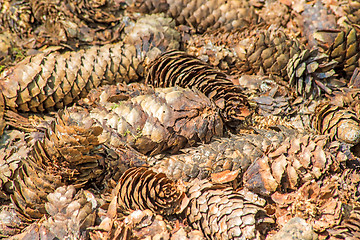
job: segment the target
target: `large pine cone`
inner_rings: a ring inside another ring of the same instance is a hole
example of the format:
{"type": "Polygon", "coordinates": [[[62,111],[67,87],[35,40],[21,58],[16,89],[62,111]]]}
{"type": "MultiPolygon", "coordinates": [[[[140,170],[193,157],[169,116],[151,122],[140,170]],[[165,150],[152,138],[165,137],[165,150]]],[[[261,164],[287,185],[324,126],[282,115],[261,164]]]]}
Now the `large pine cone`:
{"type": "Polygon", "coordinates": [[[38,112],[55,109],[61,109],[81,97],[85,97],[90,90],[105,84],[111,84],[124,81],[129,82],[138,80],[139,76],[143,75],[144,66],[142,65],[145,60],[149,61],[162,52],[171,49],[179,47],[178,40],[179,35],[176,31],[172,29],[173,23],[168,19],[161,16],[154,15],[139,20],[139,24],[128,30],[129,36],[124,43],[109,44],[102,46],[93,46],[88,49],[62,53],[58,52],[46,52],[31,56],[26,58],[15,66],[4,71],[0,77],[0,94],[4,95],[6,107],[13,110],[38,112]],[[143,27],[149,31],[145,36],[141,35],[143,27]],[[169,38],[165,41],[165,37],[169,38]]]}
{"type": "Polygon", "coordinates": [[[138,168],[131,168],[124,173],[120,179],[118,184],[115,190],[115,194],[118,194],[118,205],[127,211],[130,210],[142,210],[149,209],[155,212],[155,213],[168,215],[182,212],[187,205],[188,199],[183,191],[182,186],[173,182],[162,173],[157,174],[149,169],[142,167],[138,168]]]}
{"type": "Polygon", "coordinates": [[[312,124],[315,129],[321,134],[329,134],[331,138],[337,140],[352,144],[356,144],[360,142],[360,120],[356,113],[349,109],[331,104],[327,103],[322,103],[316,108],[314,113],[312,117],[312,124]]]}
{"type": "Polygon", "coordinates": [[[170,178],[174,180],[180,180],[189,181],[195,178],[203,179],[208,178],[214,173],[218,173],[226,170],[233,171],[239,171],[239,179],[252,163],[258,158],[262,157],[270,146],[280,146],[289,135],[297,135],[296,131],[286,130],[280,132],[269,130],[263,130],[257,129],[254,134],[248,134],[232,135],[228,138],[222,138],[214,140],[210,144],[206,144],[193,148],[185,149],[181,150],[182,154],[175,155],[160,159],[155,158],[151,159],[150,164],[155,172],[160,172],[164,173],[170,178]]]}
{"type": "Polygon", "coordinates": [[[171,51],[162,55],[153,62],[149,67],[149,71],[146,78],[146,83],[151,84],[156,87],[164,87],[175,86],[196,88],[212,99],[219,108],[226,123],[230,126],[237,126],[241,123],[245,122],[251,114],[250,106],[245,95],[242,94],[242,89],[231,82],[224,73],[222,73],[212,68],[198,59],[179,51],[171,51]]]}
{"type": "Polygon", "coordinates": [[[203,232],[207,239],[262,239],[273,219],[268,218],[263,208],[266,202],[265,200],[258,197],[257,195],[246,190],[242,190],[237,192],[231,188],[224,185],[214,184],[206,180],[201,180],[195,179],[190,184],[187,194],[190,200],[189,206],[186,211],[187,218],[190,225],[195,229],[199,229],[203,232]]]}
{"type": "Polygon", "coordinates": [[[243,28],[257,21],[257,16],[254,10],[247,1],[237,0],[232,0],[228,1],[224,0],[166,0],[167,1],[159,0],[133,0],[134,4],[130,7],[135,11],[139,11],[145,13],[164,12],[176,20],[178,24],[189,25],[194,28],[199,32],[204,32],[210,29],[223,29],[230,30],[236,28],[243,28]]]}
{"type": "Polygon", "coordinates": [[[259,158],[252,164],[245,173],[243,180],[245,186],[251,190],[262,195],[267,196],[276,191],[290,191],[295,190],[304,183],[313,179],[317,179],[329,172],[337,171],[339,168],[339,163],[347,161],[346,155],[340,151],[341,147],[335,147],[340,145],[333,141],[329,147],[330,138],[323,135],[303,135],[305,136],[290,137],[283,142],[279,147],[272,147],[265,153],[263,157],[259,158]]]}
{"type": "Polygon", "coordinates": [[[168,150],[176,152],[181,148],[194,145],[198,142],[209,142],[213,136],[221,136],[223,133],[223,128],[222,121],[213,103],[200,92],[191,90],[174,87],[175,88],[156,89],[155,94],[139,96],[124,102],[107,103],[92,110],[90,114],[92,118],[99,122],[104,128],[103,136],[111,145],[116,147],[126,142],[139,151],[145,154],[153,155],[168,150]]]}

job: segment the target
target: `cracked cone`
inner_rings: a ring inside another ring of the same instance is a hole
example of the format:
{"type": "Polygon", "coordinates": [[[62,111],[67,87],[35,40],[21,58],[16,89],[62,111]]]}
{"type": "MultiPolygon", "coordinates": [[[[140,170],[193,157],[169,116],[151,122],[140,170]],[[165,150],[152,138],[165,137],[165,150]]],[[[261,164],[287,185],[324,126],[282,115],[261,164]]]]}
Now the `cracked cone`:
{"type": "Polygon", "coordinates": [[[263,208],[266,202],[265,200],[260,198],[256,195],[246,190],[236,191],[226,185],[214,184],[206,180],[200,180],[196,179],[191,182],[187,192],[190,202],[186,212],[187,218],[190,225],[195,229],[201,230],[208,239],[261,239],[274,221],[267,216],[263,208]]]}
{"type": "Polygon", "coordinates": [[[200,92],[182,88],[174,87],[175,88],[156,89],[154,94],[145,95],[141,95],[126,101],[109,102],[92,110],[90,116],[105,127],[102,136],[106,139],[108,143],[115,147],[122,145],[126,143],[142,153],[153,155],[169,150],[172,152],[176,152],[180,149],[187,146],[192,146],[198,142],[209,142],[213,136],[222,136],[223,132],[223,128],[222,121],[213,103],[200,92]]]}
{"type": "Polygon", "coordinates": [[[170,215],[182,212],[187,205],[188,200],[180,185],[176,184],[162,173],[158,174],[144,167],[138,168],[131,168],[124,173],[120,179],[115,191],[118,196],[118,204],[127,211],[130,210],[142,210],[149,209],[158,214],[170,215]]]}
{"type": "Polygon", "coordinates": [[[146,79],[146,83],[158,87],[178,86],[183,87],[196,88],[214,101],[216,105],[220,108],[221,113],[226,123],[230,126],[237,126],[241,123],[245,123],[251,114],[251,109],[246,97],[242,93],[242,89],[231,82],[224,73],[219,72],[196,58],[179,51],[171,51],[162,55],[151,64],[146,79]]]}

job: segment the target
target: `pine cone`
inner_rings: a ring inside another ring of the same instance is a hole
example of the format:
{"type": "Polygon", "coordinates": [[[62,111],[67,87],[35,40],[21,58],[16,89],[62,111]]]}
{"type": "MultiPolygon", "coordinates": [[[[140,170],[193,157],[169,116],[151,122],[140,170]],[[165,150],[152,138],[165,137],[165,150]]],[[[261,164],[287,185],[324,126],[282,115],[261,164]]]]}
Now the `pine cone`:
{"type": "Polygon", "coordinates": [[[347,17],[353,25],[354,24],[359,24],[360,20],[360,1],[358,0],[349,0],[343,2],[342,8],[345,12],[347,17]]]}
{"type": "MultiPolygon", "coordinates": [[[[176,40],[170,40],[164,43],[164,38],[176,33],[171,27],[171,21],[160,16],[151,16],[139,21],[140,26],[145,27],[157,22],[156,27],[146,28],[152,30],[146,34],[152,37],[139,39],[134,37],[126,40],[129,44],[118,43],[101,46],[94,46],[87,49],[70,52],[61,53],[57,52],[47,52],[32,56],[26,58],[15,66],[4,71],[0,77],[0,94],[4,95],[6,107],[14,110],[38,112],[55,109],[61,109],[81,97],[85,97],[90,90],[105,84],[111,84],[122,81],[128,82],[137,80],[143,73],[143,68],[142,64],[147,58],[151,59],[161,52],[173,47],[178,47],[176,40]],[[149,19],[153,19],[146,26],[145,22],[149,19]]],[[[140,27],[136,23],[132,31],[129,30],[129,36],[138,36],[140,27]]]]}
{"type": "Polygon", "coordinates": [[[0,32],[8,30],[20,34],[26,34],[31,28],[34,21],[34,17],[32,13],[30,5],[27,1],[19,3],[19,1],[1,1],[0,6],[0,32]]]}
{"type": "Polygon", "coordinates": [[[49,218],[43,218],[30,226],[22,233],[13,237],[17,239],[84,239],[86,228],[93,226],[95,222],[95,214],[98,203],[93,194],[85,190],[81,190],[76,194],[76,189],[72,186],[68,186],[66,187],[60,187],[55,190],[55,192],[48,195],[48,201],[46,204],[46,209],[49,214],[49,218]]]}
{"type": "Polygon", "coordinates": [[[6,205],[2,204],[0,208],[0,238],[9,238],[9,237],[19,233],[24,228],[26,224],[24,222],[28,221],[27,220],[27,219],[22,218],[22,216],[18,214],[12,205],[6,205]]]}
{"type": "Polygon", "coordinates": [[[142,210],[149,209],[156,213],[160,214],[169,215],[182,212],[187,205],[188,200],[180,185],[175,184],[173,181],[166,177],[166,175],[161,173],[157,174],[146,168],[141,167],[139,168],[131,168],[124,173],[120,179],[115,191],[118,196],[118,204],[127,211],[130,210],[142,210]]]}
{"type": "Polygon", "coordinates": [[[227,124],[234,127],[245,122],[251,114],[250,106],[246,98],[242,93],[242,89],[238,86],[234,85],[230,80],[228,80],[226,75],[212,68],[194,57],[191,56],[179,51],[171,51],[162,55],[151,64],[146,79],[146,84],[151,84],[156,87],[164,87],[175,86],[196,88],[215,102],[215,103],[220,109],[222,116],[227,124]]]}
{"type": "Polygon", "coordinates": [[[242,190],[237,192],[231,188],[224,185],[214,184],[206,180],[201,180],[195,179],[190,183],[190,187],[187,192],[190,202],[186,212],[187,218],[190,225],[195,229],[199,229],[203,232],[207,239],[260,239],[266,234],[267,228],[275,221],[267,216],[263,208],[266,202],[265,200],[258,197],[257,195],[246,190],[242,190]]]}
{"type": "Polygon", "coordinates": [[[268,196],[274,192],[279,190],[286,191],[296,190],[300,185],[313,179],[317,179],[328,172],[335,171],[338,169],[340,161],[347,161],[333,153],[327,147],[330,141],[329,137],[318,135],[320,136],[303,135],[305,136],[290,137],[283,142],[279,147],[273,147],[266,151],[263,157],[257,159],[247,170],[244,175],[243,181],[245,186],[251,190],[261,195],[268,196]]]}
{"type": "Polygon", "coordinates": [[[312,117],[312,125],[316,131],[321,134],[329,134],[331,138],[337,140],[352,144],[356,144],[360,142],[360,121],[356,113],[349,109],[331,104],[327,103],[322,103],[316,108],[314,113],[312,117]]]}
{"type": "Polygon", "coordinates": [[[340,225],[328,230],[330,237],[329,239],[332,240],[348,239],[351,240],[359,239],[360,237],[360,208],[358,207],[353,208],[348,216],[346,217],[345,218],[340,225]]]}
{"type": "Polygon", "coordinates": [[[221,0],[165,0],[134,0],[131,9],[135,11],[139,11],[143,13],[151,13],[164,12],[176,20],[178,24],[189,25],[194,28],[199,32],[204,32],[210,29],[218,29],[220,28],[228,30],[246,27],[257,21],[257,16],[254,10],[247,1],[229,0],[231,1],[221,0]]]}
{"type": "Polygon", "coordinates": [[[197,178],[202,179],[209,178],[211,174],[222,172],[227,170],[240,172],[238,178],[241,179],[242,175],[255,160],[261,157],[264,153],[271,145],[278,146],[285,140],[287,135],[292,135],[296,133],[287,130],[278,132],[270,130],[257,130],[257,132],[252,134],[248,134],[232,135],[228,138],[217,139],[209,144],[198,146],[200,147],[185,149],[181,150],[182,154],[175,155],[160,159],[153,158],[149,163],[154,171],[164,173],[170,178],[174,180],[180,180],[189,181],[192,179],[197,178]]]}
{"type": "Polygon", "coordinates": [[[194,145],[199,141],[205,142],[209,142],[213,136],[221,136],[223,132],[223,127],[221,117],[219,116],[215,107],[202,93],[188,89],[175,88],[157,89],[155,94],[139,96],[124,102],[108,103],[104,106],[92,110],[90,114],[92,118],[99,122],[104,128],[103,136],[111,145],[116,147],[126,142],[142,153],[147,154],[154,155],[163,151],[168,150],[176,152],[181,148],[194,145]]]}
{"type": "Polygon", "coordinates": [[[318,53],[317,50],[305,50],[300,53],[293,56],[289,61],[287,65],[287,71],[289,79],[290,86],[295,86],[298,95],[313,98],[319,97],[322,92],[325,92],[331,95],[332,91],[327,84],[328,79],[330,79],[335,74],[335,70],[333,69],[337,64],[335,60],[330,61],[327,55],[322,53],[318,53]]]}

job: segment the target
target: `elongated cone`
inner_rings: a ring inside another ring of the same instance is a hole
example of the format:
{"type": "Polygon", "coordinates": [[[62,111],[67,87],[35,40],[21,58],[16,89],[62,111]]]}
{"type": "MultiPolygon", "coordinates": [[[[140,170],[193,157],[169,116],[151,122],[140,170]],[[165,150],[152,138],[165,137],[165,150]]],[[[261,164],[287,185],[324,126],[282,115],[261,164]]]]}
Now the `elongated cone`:
{"type": "Polygon", "coordinates": [[[186,213],[189,224],[195,229],[199,229],[203,232],[207,239],[261,239],[274,221],[267,216],[264,209],[266,201],[255,194],[244,189],[237,192],[225,185],[218,184],[214,184],[206,180],[201,180],[195,179],[190,184],[187,194],[190,200],[186,213]]]}
{"type": "Polygon", "coordinates": [[[174,0],[133,0],[133,5],[130,6],[133,11],[138,11],[144,13],[151,13],[164,12],[169,16],[175,19],[178,24],[189,25],[194,28],[199,32],[204,32],[210,29],[223,29],[230,30],[236,28],[241,28],[246,27],[257,21],[257,16],[254,10],[247,1],[231,0],[228,1],[224,0],[174,0]]]}
{"type": "Polygon", "coordinates": [[[352,144],[356,144],[360,142],[360,120],[356,113],[350,109],[342,107],[327,103],[322,103],[316,108],[314,113],[312,117],[312,126],[321,134],[329,134],[331,138],[337,140],[352,144]]]}
{"type": "Polygon", "coordinates": [[[141,167],[139,168],[130,168],[122,175],[115,190],[115,194],[118,194],[118,203],[125,211],[132,210],[142,210],[149,209],[156,213],[167,215],[174,214],[182,212],[187,205],[188,200],[183,190],[181,185],[174,182],[161,173],[157,174],[147,168],[141,167]]]}
{"type": "Polygon", "coordinates": [[[76,51],[70,51],[62,53],[49,51],[32,56],[26,58],[15,66],[2,72],[0,79],[0,93],[4,96],[5,102],[5,106],[13,110],[39,112],[55,109],[61,109],[65,106],[68,105],[81,97],[85,97],[90,90],[105,84],[112,84],[118,82],[129,82],[138,80],[139,76],[143,76],[143,68],[142,64],[147,58],[149,53],[150,59],[152,59],[163,51],[178,47],[177,37],[170,38],[171,34],[175,34],[180,35],[176,31],[172,29],[173,24],[170,20],[159,15],[146,16],[146,20],[139,20],[140,27],[135,24],[133,31],[129,28],[129,36],[127,40],[128,44],[119,43],[100,46],[93,46],[87,49],[83,49],[76,51]],[[139,38],[142,26],[146,28],[148,31],[146,36],[152,36],[147,38],[139,38]],[[170,37],[166,42],[164,37],[170,37]],[[145,27],[153,24],[151,28],[145,27]]]}
{"type": "Polygon", "coordinates": [[[164,173],[170,178],[174,180],[180,180],[189,181],[195,178],[204,179],[209,178],[211,174],[222,172],[227,170],[232,171],[239,171],[239,179],[247,169],[256,159],[261,157],[270,146],[279,146],[286,139],[288,135],[297,135],[296,131],[286,130],[278,132],[271,130],[264,130],[258,129],[255,133],[249,134],[232,135],[228,138],[224,138],[216,139],[209,144],[199,145],[201,146],[181,150],[181,154],[171,156],[161,159],[154,158],[150,160],[150,164],[155,172],[160,172],[164,173]]]}
{"type": "Polygon", "coordinates": [[[95,222],[96,210],[99,207],[96,199],[92,193],[86,190],[80,190],[77,194],[74,186],[58,187],[53,193],[48,194],[48,201],[45,205],[49,218],[43,218],[39,221],[35,222],[25,230],[26,231],[16,236],[19,239],[76,239],[82,239],[85,234],[86,228],[93,226],[95,222]]]}
{"type": "Polygon", "coordinates": [[[313,179],[317,179],[327,173],[338,170],[340,162],[345,162],[348,158],[341,152],[330,149],[326,146],[332,140],[328,137],[323,135],[314,136],[310,135],[302,135],[304,136],[290,137],[283,142],[277,147],[273,147],[266,151],[263,157],[257,159],[247,170],[244,175],[243,181],[245,186],[251,190],[264,196],[268,196],[276,191],[291,191],[295,190],[304,183],[313,179]]]}
{"type": "Polygon", "coordinates": [[[214,101],[216,105],[220,108],[221,114],[227,124],[234,127],[246,122],[251,115],[251,109],[246,97],[242,93],[242,89],[231,82],[226,75],[212,68],[198,59],[183,52],[177,51],[171,51],[165,53],[155,60],[149,67],[149,71],[146,78],[146,83],[158,87],[164,87],[175,86],[196,88],[214,101]]]}
{"type": "Polygon", "coordinates": [[[92,110],[90,114],[92,118],[99,122],[104,128],[103,137],[113,146],[117,147],[125,142],[142,153],[153,155],[168,150],[176,152],[181,148],[188,146],[192,146],[198,142],[209,142],[213,136],[221,136],[223,133],[223,127],[221,119],[214,104],[199,91],[174,87],[175,88],[157,89],[155,94],[139,96],[124,102],[109,103],[92,110]]]}

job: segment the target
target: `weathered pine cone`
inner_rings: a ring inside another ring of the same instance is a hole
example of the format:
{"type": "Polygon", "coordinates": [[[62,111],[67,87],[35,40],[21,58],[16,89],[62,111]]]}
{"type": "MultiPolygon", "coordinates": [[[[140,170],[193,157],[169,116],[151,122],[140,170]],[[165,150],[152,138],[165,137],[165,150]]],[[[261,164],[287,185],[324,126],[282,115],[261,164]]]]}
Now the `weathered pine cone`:
{"type": "Polygon", "coordinates": [[[176,31],[172,29],[173,23],[168,19],[161,16],[153,15],[139,20],[139,24],[128,30],[129,36],[124,43],[109,44],[102,46],[93,46],[88,49],[62,53],[58,52],[46,52],[31,56],[26,58],[15,66],[4,71],[0,77],[0,93],[4,96],[5,102],[5,106],[13,110],[39,112],[55,109],[61,109],[65,106],[68,105],[81,97],[85,97],[90,90],[105,84],[112,84],[118,82],[130,82],[138,80],[139,76],[143,75],[143,63],[148,57],[152,59],[163,51],[178,47],[177,37],[171,34],[179,35],[176,31]],[[140,39],[142,28],[146,28],[149,32],[142,38],[140,39]],[[169,37],[165,42],[164,37],[169,37]]]}
{"type": "Polygon", "coordinates": [[[198,142],[209,142],[213,136],[221,136],[223,133],[223,127],[222,120],[214,104],[199,91],[174,87],[175,88],[156,89],[155,94],[145,95],[141,95],[123,102],[107,103],[92,110],[90,114],[92,118],[102,125],[104,129],[103,137],[106,138],[108,143],[115,147],[126,143],[142,153],[147,154],[154,155],[167,150],[172,152],[176,152],[181,148],[194,145],[198,142]]]}
{"type": "Polygon", "coordinates": [[[96,212],[98,205],[97,200],[91,192],[84,190],[80,190],[77,194],[74,187],[70,185],[71,186],[61,187],[57,188],[53,193],[47,194],[48,202],[44,205],[49,216],[31,224],[24,232],[14,237],[16,239],[74,239],[83,239],[85,235],[85,230],[89,227],[93,226],[95,222],[96,212]]]}
{"type": "Polygon", "coordinates": [[[146,83],[158,87],[164,87],[175,86],[195,88],[203,93],[215,102],[216,106],[220,108],[221,114],[227,124],[234,127],[239,125],[239,123],[246,123],[250,116],[252,111],[245,95],[242,94],[242,89],[231,82],[224,73],[218,71],[212,68],[198,59],[183,52],[177,51],[171,51],[165,53],[156,59],[149,67],[149,71],[146,78],[146,83]]]}
{"type": "Polygon", "coordinates": [[[18,1],[1,1],[0,6],[0,32],[4,31],[9,30],[15,33],[21,34],[25,34],[31,29],[34,22],[34,18],[29,2],[22,2],[20,5],[18,1]]]}
{"type": "Polygon", "coordinates": [[[122,175],[115,190],[115,194],[118,194],[118,203],[125,211],[134,210],[142,210],[149,209],[158,214],[170,215],[172,214],[181,213],[188,204],[188,200],[180,184],[177,184],[168,178],[162,173],[157,174],[147,168],[141,167],[139,168],[130,168],[122,175]]]}
{"type": "Polygon", "coordinates": [[[345,12],[348,19],[352,24],[359,24],[360,20],[360,1],[358,0],[347,0],[342,3],[342,8],[345,12]]]}
{"type": "Polygon", "coordinates": [[[158,0],[133,0],[133,5],[131,5],[131,10],[147,13],[165,12],[169,16],[175,19],[178,24],[189,25],[194,28],[199,32],[204,32],[210,29],[223,29],[228,30],[245,27],[257,21],[257,16],[254,10],[247,1],[229,0],[231,1],[221,0],[168,0],[164,1],[158,0]]]}
{"type": "Polygon", "coordinates": [[[331,104],[327,103],[322,103],[316,108],[314,113],[312,116],[312,125],[316,131],[321,134],[329,134],[332,139],[346,142],[354,145],[360,142],[360,120],[356,113],[349,109],[331,104]]]}
{"type": "Polygon", "coordinates": [[[264,153],[271,146],[280,146],[282,142],[286,139],[288,135],[297,135],[296,131],[288,130],[277,132],[278,131],[256,129],[254,134],[246,134],[232,135],[228,138],[224,138],[216,139],[208,144],[201,145],[195,148],[190,148],[181,150],[180,154],[167,157],[160,159],[154,158],[149,160],[150,165],[154,171],[164,173],[170,178],[174,180],[180,180],[189,181],[195,178],[203,179],[208,178],[214,173],[219,173],[227,170],[232,171],[239,171],[239,179],[252,163],[258,158],[262,157],[264,153]]]}
{"type": "MultiPolygon", "coordinates": [[[[318,179],[326,173],[338,170],[340,162],[344,162],[348,159],[340,150],[333,149],[329,146],[330,142],[330,138],[323,135],[302,135],[304,136],[290,137],[283,142],[277,147],[272,147],[265,153],[263,157],[257,159],[247,170],[244,174],[243,180],[244,186],[253,191],[264,196],[268,196],[277,191],[291,191],[295,190],[304,183],[314,179],[318,179]]],[[[336,145],[336,141],[331,143],[336,145]]]]}
{"type": "Polygon", "coordinates": [[[355,208],[351,210],[349,216],[345,217],[341,224],[340,225],[333,228],[327,230],[330,236],[329,240],[336,240],[347,239],[351,240],[354,239],[359,239],[360,237],[360,209],[359,207],[355,207],[355,208]]]}
{"type": "Polygon", "coordinates": [[[190,184],[187,194],[190,200],[186,213],[189,224],[195,229],[200,229],[204,234],[207,239],[262,239],[268,228],[274,221],[268,216],[263,208],[266,202],[255,194],[246,190],[236,191],[229,187],[219,184],[214,184],[206,180],[201,180],[195,179],[190,184]]]}

